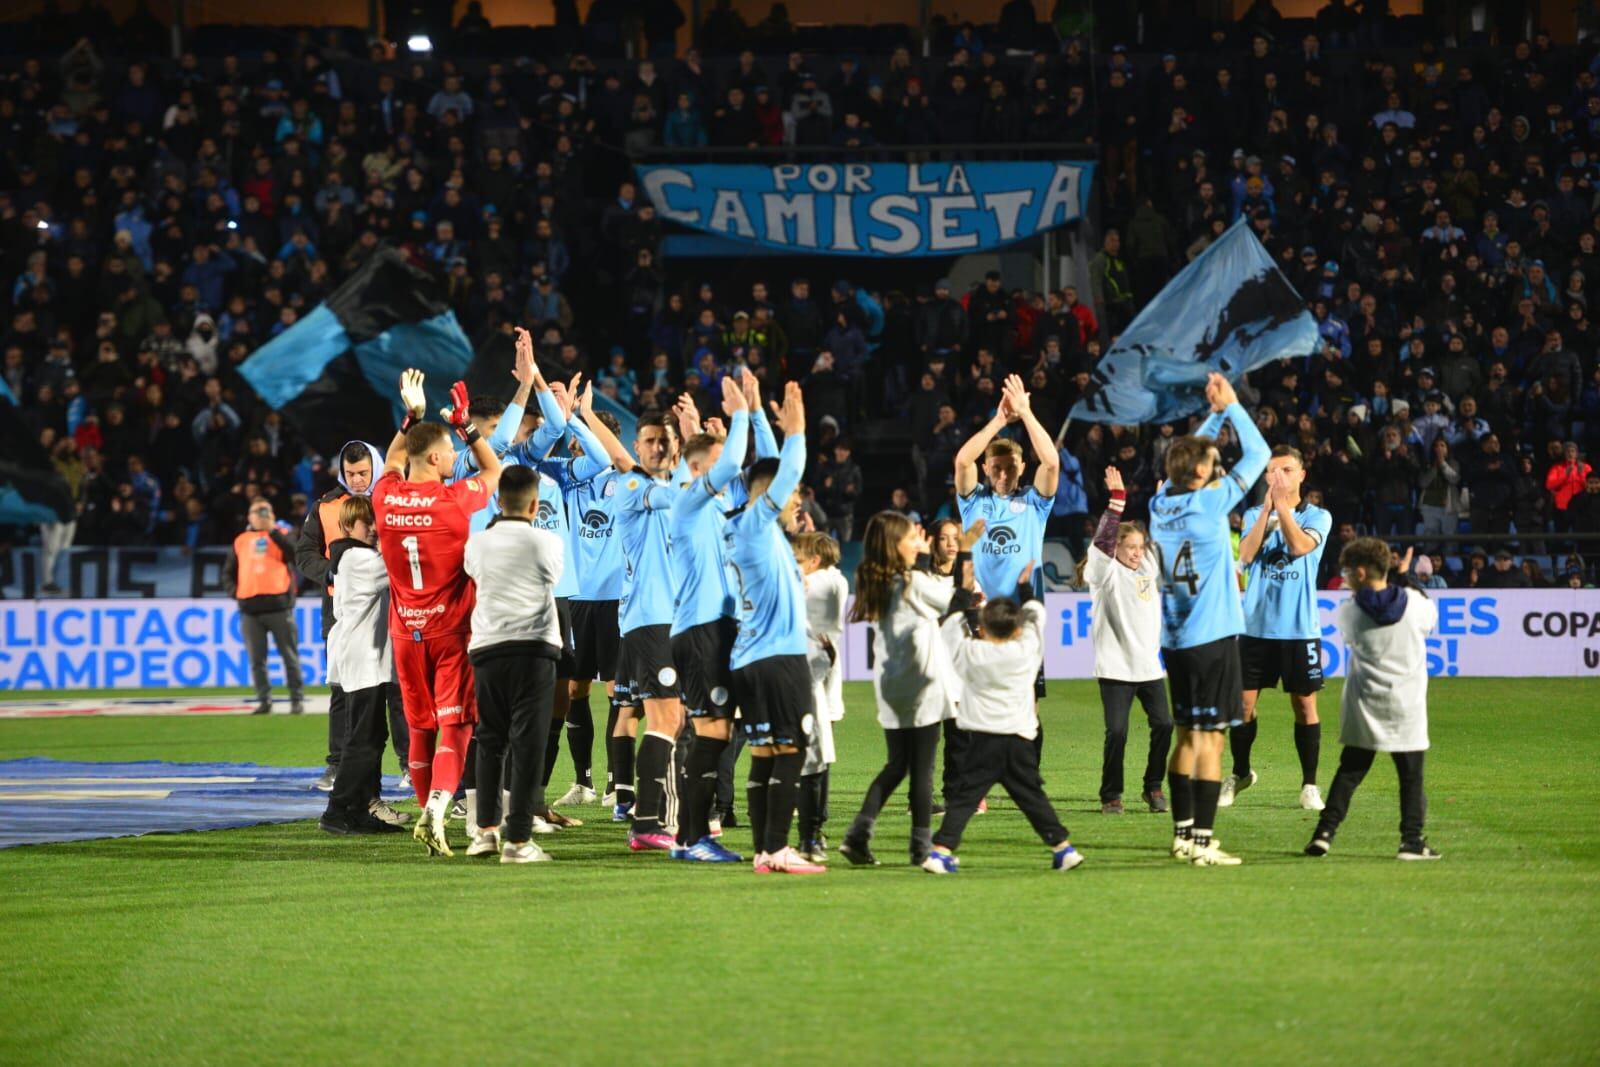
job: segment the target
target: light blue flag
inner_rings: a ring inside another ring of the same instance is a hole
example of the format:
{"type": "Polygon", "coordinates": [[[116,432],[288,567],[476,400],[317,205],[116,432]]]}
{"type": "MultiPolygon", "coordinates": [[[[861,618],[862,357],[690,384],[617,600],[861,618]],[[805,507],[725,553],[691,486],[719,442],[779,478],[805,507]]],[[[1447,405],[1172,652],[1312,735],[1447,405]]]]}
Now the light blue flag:
{"type": "Polygon", "coordinates": [[[1146,305],[1095,368],[1092,375],[1099,388],[1073,406],[1071,419],[1127,425],[1174,422],[1207,409],[1204,388],[1208,374],[1215,371],[1238,383],[1249,371],[1277,359],[1310,355],[1319,347],[1317,327],[1304,302],[1278,268],[1244,220],[1239,221],[1178,274],[1146,305]]]}

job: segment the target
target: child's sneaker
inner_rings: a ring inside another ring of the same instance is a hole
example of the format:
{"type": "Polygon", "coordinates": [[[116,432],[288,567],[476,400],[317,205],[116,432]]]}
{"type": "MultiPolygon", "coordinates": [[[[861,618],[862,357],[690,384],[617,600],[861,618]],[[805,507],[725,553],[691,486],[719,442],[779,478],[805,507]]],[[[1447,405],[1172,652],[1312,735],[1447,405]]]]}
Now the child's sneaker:
{"type": "Polygon", "coordinates": [[[1174,835],[1171,849],[1171,855],[1173,859],[1188,863],[1193,857],[1194,842],[1192,838],[1174,835]]]}
{"type": "Polygon", "coordinates": [[[1320,793],[1319,787],[1314,784],[1305,784],[1302,788],[1299,799],[1300,807],[1305,810],[1314,811],[1322,811],[1325,807],[1325,803],[1320,793]]]}
{"type": "Polygon", "coordinates": [[[799,852],[808,862],[816,864],[825,864],[827,860],[826,852],[822,844],[816,840],[808,840],[802,842],[799,852]]]}
{"type": "Polygon", "coordinates": [[[1069,871],[1078,866],[1084,861],[1084,856],[1080,853],[1070,844],[1065,844],[1053,850],[1051,866],[1053,870],[1062,872],[1069,871]]]}
{"type": "Polygon", "coordinates": [[[1236,866],[1242,863],[1241,858],[1222,851],[1217,840],[1213,838],[1202,845],[1198,842],[1194,842],[1190,863],[1198,867],[1221,866],[1236,866]]]}
{"type": "Polygon", "coordinates": [[[1314,857],[1324,857],[1331,851],[1332,836],[1329,832],[1318,830],[1303,851],[1306,855],[1314,857]]]}
{"type": "Polygon", "coordinates": [[[853,842],[847,837],[839,846],[839,851],[852,865],[861,866],[877,866],[880,862],[865,842],[853,842]]]}
{"type": "Polygon", "coordinates": [[[1238,794],[1256,784],[1258,777],[1257,772],[1252,771],[1244,776],[1229,774],[1222,781],[1219,792],[1218,803],[1218,808],[1225,808],[1233,805],[1238,794]]]}
{"type": "Polygon", "coordinates": [[[1442,853],[1434,850],[1424,842],[1403,843],[1398,851],[1396,859],[1404,861],[1427,861],[1438,860],[1442,858],[1442,853]]]}
{"type": "Polygon", "coordinates": [[[944,875],[959,873],[959,859],[947,849],[936,846],[927,856],[920,865],[923,870],[929,873],[944,875]]]}

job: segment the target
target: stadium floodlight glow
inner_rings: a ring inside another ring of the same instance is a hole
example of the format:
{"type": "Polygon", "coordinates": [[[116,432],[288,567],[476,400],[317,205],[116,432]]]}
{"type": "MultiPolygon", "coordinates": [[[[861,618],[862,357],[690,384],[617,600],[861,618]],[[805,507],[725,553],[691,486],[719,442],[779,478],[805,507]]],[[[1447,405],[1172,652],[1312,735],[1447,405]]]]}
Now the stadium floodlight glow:
{"type": "Polygon", "coordinates": [[[228,220],[226,225],[228,230],[235,230],[238,228],[238,224],[236,220],[232,220],[228,220]]]}
{"type": "Polygon", "coordinates": [[[41,231],[46,230],[49,228],[48,222],[44,220],[39,220],[36,224],[36,229],[41,231]]]}
{"type": "Polygon", "coordinates": [[[418,53],[426,53],[431,52],[433,47],[430,36],[419,33],[410,35],[407,40],[407,47],[410,51],[418,53]]]}

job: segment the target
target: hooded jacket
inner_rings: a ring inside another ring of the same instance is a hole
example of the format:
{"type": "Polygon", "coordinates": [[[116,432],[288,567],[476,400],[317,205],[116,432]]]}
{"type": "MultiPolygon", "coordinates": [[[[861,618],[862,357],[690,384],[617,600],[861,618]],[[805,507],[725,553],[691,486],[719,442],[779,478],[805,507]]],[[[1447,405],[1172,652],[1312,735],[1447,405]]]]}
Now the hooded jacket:
{"type": "Polygon", "coordinates": [[[302,575],[323,585],[322,634],[325,641],[331,631],[335,617],[333,605],[333,568],[331,560],[331,544],[343,538],[337,521],[340,505],[346,496],[367,494],[354,494],[345,481],[342,457],[345,450],[355,444],[363,444],[372,460],[374,484],[383,469],[384,459],[376,447],[370,443],[351,441],[342,446],[334,456],[339,486],[325,494],[308,511],[295,551],[296,567],[302,575]]]}

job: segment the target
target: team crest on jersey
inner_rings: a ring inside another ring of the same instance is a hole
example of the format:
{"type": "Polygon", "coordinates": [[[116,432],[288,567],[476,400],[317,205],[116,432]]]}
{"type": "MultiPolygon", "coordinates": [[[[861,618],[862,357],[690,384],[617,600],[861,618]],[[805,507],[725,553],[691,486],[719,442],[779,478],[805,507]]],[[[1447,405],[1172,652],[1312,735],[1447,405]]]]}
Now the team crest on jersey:
{"type": "Polygon", "coordinates": [[[482,485],[478,479],[468,479],[466,482],[468,489],[473,492],[482,492],[482,485]]]}
{"type": "Polygon", "coordinates": [[[1014,499],[1009,502],[1009,510],[1014,514],[1020,514],[1025,511],[1026,505],[1024,501],[1014,499]]]}
{"type": "Polygon", "coordinates": [[[1155,581],[1152,575],[1138,575],[1135,580],[1135,594],[1142,601],[1149,601],[1155,593],[1155,581]]]}

